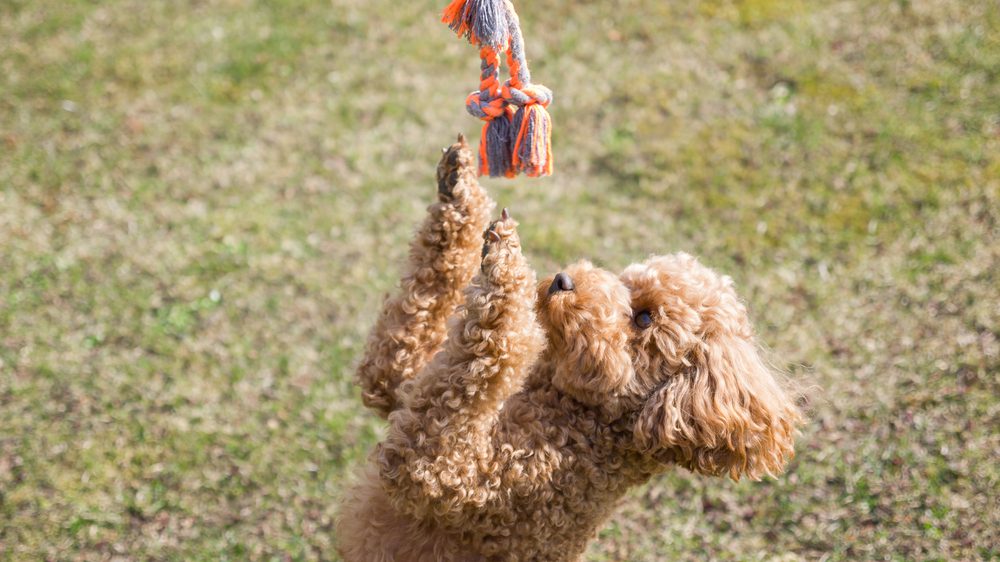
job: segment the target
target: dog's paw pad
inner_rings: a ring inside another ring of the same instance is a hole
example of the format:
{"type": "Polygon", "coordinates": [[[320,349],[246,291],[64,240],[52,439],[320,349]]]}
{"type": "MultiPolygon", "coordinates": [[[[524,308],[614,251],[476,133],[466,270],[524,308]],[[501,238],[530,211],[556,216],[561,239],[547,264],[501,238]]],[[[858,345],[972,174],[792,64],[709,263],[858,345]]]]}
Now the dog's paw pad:
{"type": "Polygon", "coordinates": [[[441,197],[448,198],[454,197],[454,189],[463,170],[474,169],[474,157],[463,134],[459,134],[457,141],[449,147],[442,149],[443,153],[437,169],[438,192],[441,197]]]}

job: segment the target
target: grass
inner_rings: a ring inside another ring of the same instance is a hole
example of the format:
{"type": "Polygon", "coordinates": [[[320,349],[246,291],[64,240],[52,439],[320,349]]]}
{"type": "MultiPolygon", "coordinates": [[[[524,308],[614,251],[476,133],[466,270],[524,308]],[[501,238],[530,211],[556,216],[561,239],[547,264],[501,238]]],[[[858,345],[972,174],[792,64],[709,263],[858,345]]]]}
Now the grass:
{"type": "MultiPolygon", "coordinates": [[[[6,0],[0,7],[0,560],[166,560],[331,559],[335,496],[384,429],[359,405],[351,371],[383,294],[393,288],[410,234],[433,195],[436,152],[460,130],[477,136],[478,124],[461,109],[479,71],[475,53],[436,21],[438,2],[260,0],[106,1],[6,0]]],[[[563,2],[519,2],[535,78],[555,90],[557,176],[545,180],[488,181],[493,196],[516,213],[530,260],[542,272],[583,256],[615,269],[653,253],[687,250],[734,277],[775,357],[808,389],[811,417],[788,473],[777,481],[731,483],[674,471],[631,494],[588,554],[590,560],[740,559],[919,560],[998,559],[1000,422],[1000,236],[1000,4],[957,0],[747,0],[563,2]]]]}

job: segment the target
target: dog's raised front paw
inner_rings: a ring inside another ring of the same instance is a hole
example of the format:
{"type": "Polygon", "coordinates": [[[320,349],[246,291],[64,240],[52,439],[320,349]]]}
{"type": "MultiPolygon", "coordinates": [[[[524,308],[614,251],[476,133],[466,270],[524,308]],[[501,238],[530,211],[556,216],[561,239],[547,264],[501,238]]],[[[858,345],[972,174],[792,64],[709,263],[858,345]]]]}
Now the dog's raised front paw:
{"type": "Polygon", "coordinates": [[[504,207],[500,219],[492,222],[483,234],[484,242],[482,253],[482,272],[489,278],[503,277],[503,270],[516,267],[521,260],[520,243],[516,230],[517,223],[510,215],[509,211],[504,207]]]}
{"type": "Polygon", "coordinates": [[[443,154],[437,168],[438,192],[440,197],[444,200],[450,200],[456,195],[454,191],[462,174],[467,173],[476,174],[474,157],[463,134],[459,134],[456,142],[449,147],[443,149],[443,154]]]}

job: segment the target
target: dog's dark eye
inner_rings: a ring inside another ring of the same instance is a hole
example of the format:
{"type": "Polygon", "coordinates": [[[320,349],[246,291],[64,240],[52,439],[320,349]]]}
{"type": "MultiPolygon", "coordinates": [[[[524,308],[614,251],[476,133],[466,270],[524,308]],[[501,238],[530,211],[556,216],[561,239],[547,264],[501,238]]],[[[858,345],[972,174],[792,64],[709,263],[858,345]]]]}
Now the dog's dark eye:
{"type": "Polygon", "coordinates": [[[645,329],[649,327],[652,323],[652,318],[650,312],[646,310],[644,310],[635,314],[634,318],[634,322],[637,327],[641,329],[645,329]]]}

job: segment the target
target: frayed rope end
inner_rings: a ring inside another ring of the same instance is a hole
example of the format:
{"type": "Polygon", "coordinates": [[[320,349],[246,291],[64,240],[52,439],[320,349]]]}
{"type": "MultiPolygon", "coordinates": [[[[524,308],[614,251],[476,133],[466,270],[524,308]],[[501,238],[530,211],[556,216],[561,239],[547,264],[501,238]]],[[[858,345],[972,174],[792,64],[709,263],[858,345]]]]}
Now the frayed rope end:
{"type": "Polygon", "coordinates": [[[511,164],[515,172],[525,174],[531,177],[547,176],[553,173],[553,159],[551,147],[551,138],[552,122],[551,117],[545,107],[539,104],[530,104],[519,109],[516,113],[512,122],[513,139],[511,164]]]}
{"type": "Polygon", "coordinates": [[[500,52],[505,50],[510,40],[509,22],[510,22],[506,0],[453,0],[443,11],[441,21],[449,26],[457,35],[465,37],[471,44],[488,46],[500,52]]]}
{"type": "Polygon", "coordinates": [[[508,105],[504,114],[485,122],[481,134],[479,154],[479,174],[494,177],[503,177],[512,178],[517,174],[512,161],[512,147],[514,136],[514,129],[512,125],[513,113],[512,109],[508,105]]]}

